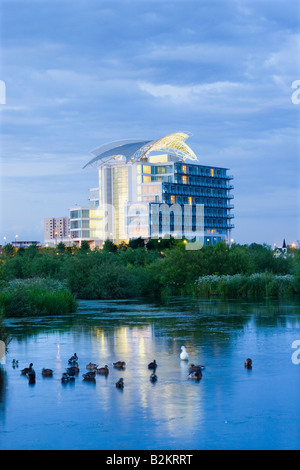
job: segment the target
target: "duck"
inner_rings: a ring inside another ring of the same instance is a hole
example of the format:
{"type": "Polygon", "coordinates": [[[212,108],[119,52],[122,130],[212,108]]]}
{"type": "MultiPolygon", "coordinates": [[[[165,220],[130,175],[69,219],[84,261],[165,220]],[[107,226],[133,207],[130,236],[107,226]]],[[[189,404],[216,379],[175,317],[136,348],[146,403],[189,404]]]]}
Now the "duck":
{"type": "Polygon", "coordinates": [[[48,377],[52,377],[53,373],[53,370],[51,369],[47,369],[43,368],[42,371],[42,375],[48,377]]]}
{"type": "Polygon", "coordinates": [[[195,371],[191,373],[190,373],[188,377],[191,379],[197,380],[201,380],[202,376],[202,374],[201,370],[199,371],[195,371]]]}
{"type": "Polygon", "coordinates": [[[118,361],[114,363],[113,362],[114,367],[118,369],[124,369],[126,364],[126,362],[122,361],[118,361]]]}
{"type": "Polygon", "coordinates": [[[79,368],[77,363],[73,363],[75,364],[68,368],[67,367],[66,371],[68,375],[73,376],[77,375],[79,372],[79,368]]]}
{"type": "Polygon", "coordinates": [[[29,380],[30,385],[31,384],[35,383],[35,377],[36,375],[34,370],[32,369],[26,373],[27,376],[29,380]]]}
{"type": "Polygon", "coordinates": [[[105,365],[105,366],[101,368],[97,368],[96,371],[98,373],[102,375],[103,375],[107,376],[109,373],[109,369],[107,365],[105,365]]]}
{"type": "Polygon", "coordinates": [[[189,358],[189,356],[186,350],[185,346],[181,346],[181,350],[180,357],[181,360],[188,360],[189,358]]]}
{"type": "Polygon", "coordinates": [[[71,376],[67,373],[63,373],[62,376],[61,381],[64,383],[75,379],[74,376],[71,376]]]}
{"type": "Polygon", "coordinates": [[[22,369],[21,371],[21,375],[25,375],[32,370],[33,363],[30,363],[29,367],[27,368],[22,369]]]}
{"type": "Polygon", "coordinates": [[[86,365],[86,369],[91,370],[97,369],[98,365],[90,362],[90,363],[86,365]]]}
{"type": "Polygon", "coordinates": [[[12,366],[15,367],[13,368],[18,367],[18,360],[13,359],[12,362],[12,366]]]}
{"type": "Polygon", "coordinates": [[[148,369],[156,370],[157,366],[156,360],[153,360],[153,362],[150,362],[148,365],[148,369]]]}
{"type": "Polygon", "coordinates": [[[153,372],[150,376],[150,381],[154,383],[155,382],[157,381],[157,375],[154,373],[153,372]]]}
{"type": "Polygon", "coordinates": [[[84,380],[95,380],[96,371],[94,370],[92,371],[90,371],[84,374],[83,375],[84,380]]]}
{"type": "Polygon", "coordinates": [[[78,357],[76,353],[75,352],[73,356],[71,356],[71,357],[68,361],[69,365],[70,364],[77,362],[78,362],[78,357]]]}
{"type": "Polygon", "coordinates": [[[246,359],[244,364],[245,368],[250,369],[252,369],[252,359],[248,358],[246,359]]]}
{"type": "Polygon", "coordinates": [[[189,367],[189,374],[193,373],[194,372],[199,372],[203,370],[204,368],[205,370],[205,366],[201,365],[197,365],[191,364],[189,367]]]}
{"type": "Polygon", "coordinates": [[[123,378],[120,378],[116,383],[116,388],[123,389],[124,387],[124,383],[123,378]]]}

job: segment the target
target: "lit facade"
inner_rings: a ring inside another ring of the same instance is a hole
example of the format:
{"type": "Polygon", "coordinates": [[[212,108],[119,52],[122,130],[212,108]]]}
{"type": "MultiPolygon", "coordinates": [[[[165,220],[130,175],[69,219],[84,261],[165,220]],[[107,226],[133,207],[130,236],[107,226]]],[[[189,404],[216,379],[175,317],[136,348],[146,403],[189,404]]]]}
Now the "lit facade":
{"type": "Polygon", "coordinates": [[[178,239],[184,237],[192,241],[202,240],[204,244],[214,244],[220,240],[229,241],[231,237],[233,200],[231,181],[233,177],[227,174],[227,169],[213,166],[200,165],[197,157],[185,142],[189,135],[185,133],[176,133],[154,141],[118,141],[101,147],[93,152],[94,157],[85,167],[98,169],[99,186],[90,190],[89,206],[83,207],[70,208],[70,229],[71,239],[79,244],[83,239],[100,246],[107,238],[117,243],[139,237],[147,239],[152,238],[173,236],[178,239]]]}

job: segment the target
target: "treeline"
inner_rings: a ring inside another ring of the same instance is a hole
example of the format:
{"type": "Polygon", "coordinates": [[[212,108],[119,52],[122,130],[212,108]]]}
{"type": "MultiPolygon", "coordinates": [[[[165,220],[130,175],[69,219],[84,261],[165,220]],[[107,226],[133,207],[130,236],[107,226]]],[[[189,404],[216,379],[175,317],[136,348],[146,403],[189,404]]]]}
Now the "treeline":
{"type": "Polygon", "coordinates": [[[219,243],[215,246],[206,246],[198,250],[189,250],[185,241],[171,239],[150,240],[145,247],[143,239],[132,240],[129,244],[122,243],[118,246],[107,240],[102,249],[90,250],[88,243],[83,242],[81,248],[68,247],[61,243],[55,248],[38,248],[34,246],[16,251],[8,248],[3,252],[0,264],[0,281],[3,290],[11,281],[41,278],[59,281],[78,299],[114,299],[170,295],[219,296],[235,298],[239,297],[280,296],[293,295],[300,292],[300,249],[289,247],[287,256],[275,257],[270,246],[253,243],[249,245],[241,245],[235,244],[230,247],[223,243],[219,243]]]}

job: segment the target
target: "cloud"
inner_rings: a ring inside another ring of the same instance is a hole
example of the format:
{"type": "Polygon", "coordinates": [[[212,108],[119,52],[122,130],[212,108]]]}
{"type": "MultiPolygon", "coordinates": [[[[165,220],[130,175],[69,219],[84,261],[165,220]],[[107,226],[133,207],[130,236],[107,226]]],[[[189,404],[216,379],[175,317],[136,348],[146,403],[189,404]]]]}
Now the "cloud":
{"type": "Polygon", "coordinates": [[[228,82],[220,82],[181,86],[169,84],[155,84],[147,82],[139,82],[138,85],[141,90],[146,92],[156,98],[165,98],[170,99],[173,103],[178,104],[187,103],[191,105],[197,105],[200,99],[206,101],[212,99],[218,99],[228,93],[234,92],[237,90],[245,90],[245,85],[240,83],[228,82]]]}

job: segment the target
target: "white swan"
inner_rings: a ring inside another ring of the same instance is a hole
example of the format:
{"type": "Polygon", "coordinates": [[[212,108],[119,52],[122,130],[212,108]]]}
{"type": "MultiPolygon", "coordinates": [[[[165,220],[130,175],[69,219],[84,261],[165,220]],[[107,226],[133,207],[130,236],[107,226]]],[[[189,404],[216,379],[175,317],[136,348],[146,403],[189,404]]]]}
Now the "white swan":
{"type": "Polygon", "coordinates": [[[180,357],[181,360],[186,360],[186,362],[189,358],[189,356],[186,350],[185,346],[181,346],[181,350],[180,357]]]}

